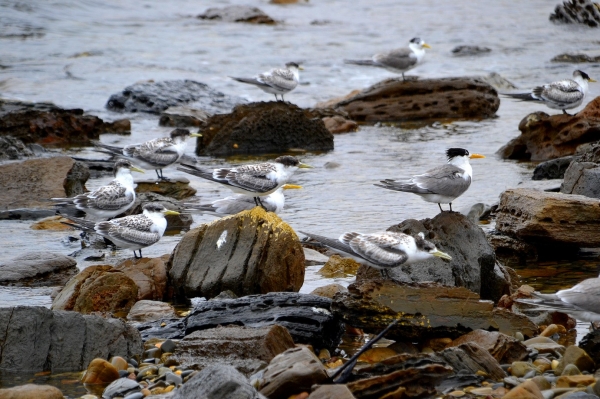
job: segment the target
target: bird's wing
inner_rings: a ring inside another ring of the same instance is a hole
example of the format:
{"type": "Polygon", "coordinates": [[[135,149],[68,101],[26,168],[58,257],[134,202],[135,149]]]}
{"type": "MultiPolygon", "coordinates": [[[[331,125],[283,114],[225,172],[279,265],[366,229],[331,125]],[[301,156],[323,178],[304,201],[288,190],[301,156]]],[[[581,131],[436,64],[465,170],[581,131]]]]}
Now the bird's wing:
{"type": "Polygon", "coordinates": [[[75,204],[80,205],[86,208],[94,208],[104,210],[115,210],[129,204],[135,200],[135,195],[132,193],[127,193],[127,189],[119,183],[113,180],[112,182],[90,193],[77,196],[74,201],[75,204]]]}
{"type": "Polygon", "coordinates": [[[295,80],[294,75],[290,70],[282,68],[278,68],[262,74],[258,75],[258,80],[270,86],[279,90],[285,90],[289,91],[293,89],[297,86],[298,82],[295,80]]]}
{"type": "Polygon", "coordinates": [[[274,189],[278,186],[278,182],[272,180],[267,177],[268,174],[276,171],[276,167],[273,164],[267,163],[244,165],[235,168],[227,169],[217,169],[215,172],[217,178],[223,177],[229,184],[252,192],[262,193],[270,191],[274,189]]]}
{"type": "Polygon", "coordinates": [[[415,55],[410,49],[406,48],[400,48],[385,53],[373,55],[373,61],[379,64],[396,69],[401,70],[405,70],[414,66],[418,61],[415,55]]]}
{"type": "Polygon", "coordinates": [[[357,234],[354,238],[350,240],[349,245],[355,253],[367,260],[375,264],[390,267],[394,267],[405,263],[408,258],[406,252],[397,248],[398,245],[402,243],[402,236],[399,237],[393,234],[383,233],[377,234],[357,234]]]}
{"type": "Polygon", "coordinates": [[[175,162],[180,157],[171,139],[169,138],[160,138],[162,139],[151,140],[139,146],[135,150],[134,155],[135,157],[155,165],[162,165],[167,166],[175,162]]]}
{"type": "Polygon", "coordinates": [[[464,179],[463,176],[464,170],[449,164],[447,164],[440,167],[432,169],[423,174],[414,176],[412,180],[418,188],[434,194],[442,194],[448,196],[458,196],[467,190],[471,183],[471,178],[464,179]]]}
{"type": "Polygon", "coordinates": [[[101,222],[97,223],[95,228],[96,232],[110,239],[112,237],[121,241],[148,246],[155,243],[160,240],[161,236],[157,233],[150,230],[153,223],[150,219],[142,215],[132,215],[105,222],[101,222]]]}
{"type": "Polygon", "coordinates": [[[556,296],[561,300],[582,310],[594,312],[600,314],[600,278],[592,278],[583,281],[570,289],[568,289],[557,292],[556,296]]]}
{"type": "Polygon", "coordinates": [[[580,85],[576,82],[570,79],[560,80],[543,86],[537,87],[532,90],[533,95],[543,100],[558,103],[573,103],[583,99],[584,95],[580,85]]]}

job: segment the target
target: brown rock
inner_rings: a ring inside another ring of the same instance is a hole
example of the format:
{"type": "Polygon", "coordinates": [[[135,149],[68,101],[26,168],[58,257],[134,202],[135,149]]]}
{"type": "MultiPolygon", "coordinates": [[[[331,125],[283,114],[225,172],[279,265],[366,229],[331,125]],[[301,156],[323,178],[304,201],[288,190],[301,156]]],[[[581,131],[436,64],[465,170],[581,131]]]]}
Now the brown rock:
{"type": "Polygon", "coordinates": [[[576,152],[578,146],[585,143],[597,141],[597,135],[600,128],[600,96],[593,100],[581,111],[575,115],[569,115],[559,114],[550,116],[543,112],[536,112],[528,115],[519,123],[520,136],[512,140],[498,151],[504,159],[516,159],[536,161],[542,161],[572,155],[576,152]]]}
{"type": "Polygon", "coordinates": [[[471,342],[475,343],[486,350],[500,363],[504,364],[525,359],[528,355],[527,347],[516,339],[496,331],[475,330],[454,340],[451,345],[457,346],[463,343],[471,342]]]}
{"type": "Polygon", "coordinates": [[[127,276],[134,281],[138,288],[138,295],[137,300],[162,300],[165,296],[167,281],[166,263],[169,258],[169,254],[159,258],[128,259],[115,266],[115,269],[121,271],[127,276]]]}
{"type": "Polygon", "coordinates": [[[162,318],[177,318],[174,307],[164,302],[145,300],[139,300],[132,307],[127,315],[127,320],[134,322],[146,322],[158,320],[162,318]]]}
{"type": "Polygon", "coordinates": [[[121,272],[108,265],[90,266],[69,280],[65,286],[52,303],[52,310],[71,310],[86,314],[94,312],[128,312],[136,301],[138,289],[134,281],[121,272]]]}
{"type": "Polygon", "coordinates": [[[538,387],[534,382],[530,381],[525,381],[519,385],[509,391],[502,399],[545,399],[538,387]]]}
{"type": "Polygon", "coordinates": [[[327,263],[317,272],[321,275],[328,278],[342,277],[346,277],[350,275],[356,275],[357,271],[360,266],[360,264],[351,258],[344,258],[339,255],[335,254],[328,259],[327,263]]]}
{"type": "Polygon", "coordinates": [[[340,101],[337,99],[317,104],[317,107],[329,107],[343,110],[349,114],[350,118],[358,122],[425,120],[487,118],[494,116],[500,103],[496,90],[488,84],[477,78],[444,78],[403,81],[396,79],[389,79],[376,84],[357,93],[353,92],[340,101]]]}
{"type": "Polygon", "coordinates": [[[327,130],[333,134],[337,134],[350,132],[354,132],[358,130],[358,125],[355,121],[347,119],[339,115],[334,115],[334,116],[322,118],[327,130]]]}
{"type": "Polygon", "coordinates": [[[556,381],[556,387],[559,388],[584,387],[586,387],[596,382],[596,379],[591,375],[571,375],[567,376],[560,376],[556,381]]]}
{"type": "Polygon", "coordinates": [[[537,350],[540,353],[555,353],[564,354],[565,350],[564,346],[559,344],[553,340],[547,337],[539,336],[525,341],[522,343],[528,347],[528,348],[537,350]]]}
{"type": "Polygon", "coordinates": [[[30,227],[33,230],[47,230],[58,231],[73,230],[73,228],[63,223],[65,222],[69,222],[69,220],[59,215],[55,215],[41,219],[33,223],[30,227]]]}
{"type": "Polygon", "coordinates": [[[26,384],[27,385],[22,385],[4,389],[0,389],[0,398],[5,399],[63,399],[64,397],[62,391],[55,387],[50,385],[26,384]]]}
{"type": "Polygon", "coordinates": [[[194,196],[197,192],[197,190],[190,186],[190,180],[184,177],[178,177],[176,178],[172,178],[168,180],[135,180],[137,185],[136,190],[137,194],[150,192],[158,194],[178,200],[180,200],[194,196]]]}
{"type": "Polygon", "coordinates": [[[119,378],[119,374],[118,370],[114,365],[103,359],[95,358],[89,365],[86,371],[81,379],[82,383],[87,384],[109,384],[119,378]]]}
{"type": "Polygon", "coordinates": [[[561,375],[564,370],[567,366],[571,364],[576,366],[579,370],[584,371],[588,371],[593,372],[595,369],[595,363],[593,359],[582,349],[574,345],[570,345],[572,346],[568,346],[563,356],[560,360],[558,366],[555,371],[555,375],[561,375]]]}
{"type": "Polygon", "coordinates": [[[452,345],[453,340],[450,338],[442,337],[444,338],[434,338],[428,339],[423,343],[423,347],[431,348],[434,352],[440,351],[452,345]]]}
{"type": "Polygon", "coordinates": [[[355,397],[346,385],[340,384],[336,384],[334,385],[322,385],[317,387],[308,397],[308,399],[355,399],[355,397]]]}
{"type": "Polygon", "coordinates": [[[339,284],[329,284],[324,286],[315,288],[310,294],[312,295],[316,295],[326,297],[331,299],[339,292],[348,292],[347,288],[339,284]]]}
{"type": "Polygon", "coordinates": [[[560,328],[555,324],[549,324],[540,334],[540,336],[545,337],[550,337],[560,331],[560,328]]]}
{"type": "Polygon", "coordinates": [[[397,353],[392,349],[385,347],[377,347],[369,349],[359,356],[358,360],[359,362],[374,363],[378,363],[386,359],[397,355],[397,353]]]}
{"type": "Polygon", "coordinates": [[[439,360],[451,366],[456,370],[465,370],[474,374],[482,371],[494,380],[502,380],[506,375],[496,360],[484,349],[477,344],[468,342],[455,347],[451,347],[430,355],[430,359],[439,360]]]}

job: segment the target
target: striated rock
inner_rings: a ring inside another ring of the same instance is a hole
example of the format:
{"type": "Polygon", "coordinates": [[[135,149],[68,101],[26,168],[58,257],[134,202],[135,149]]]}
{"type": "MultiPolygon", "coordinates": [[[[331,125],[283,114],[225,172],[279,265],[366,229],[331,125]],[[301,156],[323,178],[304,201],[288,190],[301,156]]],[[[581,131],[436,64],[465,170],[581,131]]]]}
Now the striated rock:
{"type": "Polygon", "coordinates": [[[172,106],[161,112],[159,122],[159,126],[179,127],[183,128],[192,126],[197,127],[201,127],[205,125],[207,120],[211,115],[204,111],[199,109],[195,109],[185,106],[172,106]]]}
{"type": "Polygon", "coordinates": [[[564,181],[561,187],[560,192],[568,194],[573,194],[582,195],[593,198],[600,198],[600,143],[592,143],[583,154],[572,161],[566,170],[564,176],[564,181]]]}
{"type": "Polygon", "coordinates": [[[348,288],[350,292],[337,294],[332,303],[332,311],[345,322],[351,326],[363,329],[368,332],[376,333],[382,330],[395,319],[399,318],[400,322],[387,333],[386,338],[397,340],[417,339],[421,340],[432,337],[449,337],[454,338],[476,329],[490,329],[497,330],[504,334],[511,335],[518,331],[527,336],[533,336],[538,328],[526,317],[498,308],[494,309],[491,301],[480,300],[479,295],[463,287],[450,287],[432,283],[413,283],[409,285],[401,285],[388,281],[368,280],[351,284],[348,288]]]}
{"type": "Polygon", "coordinates": [[[565,156],[567,157],[562,157],[545,161],[537,165],[534,170],[532,178],[533,180],[556,179],[560,179],[564,178],[565,173],[571,162],[575,160],[575,156],[565,156]]]}
{"type": "Polygon", "coordinates": [[[488,84],[477,78],[442,78],[404,81],[396,79],[385,80],[359,92],[354,91],[345,97],[332,100],[317,104],[317,107],[340,109],[348,113],[351,119],[358,122],[367,122],[421,120],[460,119],[479,119],[493,117],[499,106],[500,102],[496,90],[488,84]]]}
{"type": "Polygon", "coordinates": [[[471,56],[485,54],[491,52],[490,48],[471,45],[460,45],[452,49],[451,52],[454,56],[471,56]]]}
{"type": "Polygon", "coordinates": [[[551,62],[577,63],[595,63],[600,62],[600,56],[592,57],[586,54],[573,54],[563,53],[565,54],[560,54],[552,58],[551,62]]]}
{"type": "Polygon", "coordinates": [[[462,344],[471,342],[476,344],[490,353],[497,362],[504,364],[525,359],[529,353],[528,348],[516,339],[496,331],[487,331],[478,329],[471,332],[456,339],[452,342],[451,346],[458,346],[462,344]]]}
{"type": "Polygon", "coordinates": [[[340,384],[333,385],[321,385],[314,389],[312,393],[308,397],[308,399],[355,399],[355,397],[346,385],[340,384]]]}
{"type": "Polygon", "coordinates": [[[263,368],[277,355],[290,348],[294,348],[294,342],[288,331],[280,325],[274,325],[262,327],[242,327],[231,325],[225,327],[217,327],[191,333],[180,341],[169,359],[176,361],[179,366],[185,369],[201,370],[210,365],[219,363],[231,365],[244,375],[249,376],[263,368]]]}
{"type": "Polygon", "coordinates": [[[72,277],[78,272],[77,263],[73,258],[61,254],[46,252],[30,252],[13,258],[0,263],[0,285],[21,286],[62,286],[72,277]]]}
{"type": "Polygon", "coordinates": [[[296,233],[274,213],[267,213],[259,206],[252,210],[245,211],[204,224],[186,233],[175,249],[167,267],[170,283],[179,298],[205,297],[210,298],[226,290],[232,290],[237,296],[282,291],[298,291],[304,280],[304,254],[296,233]]]}
{"type": "Polygon", "coordinates": [[[579,370],[584,371],[589,371],[591,372],[595,370],[595,363],[593,359],[582,349],[574,345],[568,346],[555,371],[556,375],[561,375],[566,367],[569,365],[575,365],[579,370]]]}
{"type": "Polygon", "coordinates": [[[501,232],[532,243],[542,244],[555,243],[580,247],[595,247],[600,246],[600,227],[597,222],[600,218],[600,205],[597,200],[582,196],[525,189],[509,189],[502,194],[497,211],[496,229],[501,232]]]}
{"type": "Polygon", "coordinates": [[[155,114],[159,114],[170,107],[193,103],[195,107],[200,108],[209,113],[218,113],[229,112],[236,104],[245,102],[243,99],[226,95],[211,88],[205,84],[190,80],[171,80],[169,81],[136,83],[127,87],[120,93],[111,95],[106,105],[107,109],[116,112],[143,112],[155,114]]]}
{"type": "Polygon", "coordinates": [[[100,358],[95,358],[89,365],[87,369],[83,375],[81,379],[82,383],[87,384],[109,384],[115,380],[119,379],[119,372],[115,366],[109,362],[105,360],[100,358]]]}
{"type": "Polygon", "coordinates": [[[240,22],[258,24],[267,24],[272,25],[277,22],[274,20],[258,8],[247,5],[233,5],[220,8],[209,8],[202,14],[198,15],[198,19],[213,20],[218,20],[226,22],[240,22]]]}
{"type": "Polygon", "coordinates": [[[231,113],[214,115],[208,119],[207,124],[203,131],[203,136],[197,139],[196,154],[218,156],[236,154],[259,154],[284,152],[293,149],[301,149],[311,151],[326,151],[334,149],[333,135],[329,132],[320,118],[313,118],[311,112],[300,108],[292,103],[277,101],[237,105],[231,113]]]}
{"type": "Polygon", "coordinates": [[[138,300],[133,306],[127,315],[127,320],[131,322],[148,322],[158,320],[164,318],[176,318],[177,316],[173,307],[166,303],[157,301],[145,300],[138,300]]]}
{"type": "Polygon", "coordinates": [[[134,281],[138,288],[137,300],[152,300],[154,301],[161,300],[165,297],[167,282],[166,262],[169,260],[169,254],[159,258],[128,259],[113,267],[120,271],[134,281]]]}
{"type": "Polygon", "coordinates": [[[181,388],[177,389],[171,399],[207,398],[205,399],[266,399],[264,396],[257,392],[247,379],[233,367],[228,365],[218,364],[220,365],[212,365],[207,367],[187,381],[181,388]]]}
{"type": "Polygon", "coordinates": [[[174,210],[181,213],[178,215],[166,215],[167,227],[165,233],[171,232],[176,233],[189,230],[189,229],[193,222],[192,216],[188,213],[182,212],[184,208],[180,202],[172,198],[164,196],[160,194],[151,192],[145,192],[135,196],[137,197],[133,206],[122,215],[122,216],[142,213],[142,207],[149,202],[157,202],[163,205],[166,209],[174,210]]]}
{"type": "Polygon", "coordinates": [[[155,193],[164,196],[180,200],[194,196],[197,192],[197,190],[190,186],[190,180],[184,177],[176,177],[178,178],[166,180],[136,180],[137,187],[136,188],[136,194],[147,193],[155,193]]]}
{"type": "Polygon", "coordinates": [[[0,161],[9,160],[16,160],[25,157],[33,156],[34,152],[29,149],[21,140],[11,136],[0,136],[0,161]]]}
{"type": "Polygon", "coordinates": [[[0,387],[0,397],[4,399],[63,399],[64,397],[61,390],[51,385],[26,384],[24,385],[16,386],[11,388],[1,389],[0,387]]]}
{"type": "Polygon", "coordinates": [[[91,145],[91,140],[98,140],[101,133],[130,133],[130,122],[126,120],[120,120],[109,124],[96,116],[84,115],[83,109],[72,109],[68,110],[60,108],[50,103],[33,103],[0,99],[0,136],[12,136],[27,144],[36,143],[48,147],[73,146],[71,145],[87,146],[91,145]]]}
{"type": "Polygon", "coordinates": [[[505,396],[504,394],[503,399],[545,399],[542,393],[536,384],[532,381],[526,381],[511,389],[505,396]]]}
{"type": "Polygon", "coordinates": [[[108,265],[90,266],[77,275],[70,279],[62,290],[54,300],[52,306],[52,310],[71,310],[86,314],[93,312],[128,312],[137,299],[138,289],[136,283],[122,272],[108,265]]]}
{"type": "Polygon", "coordinates": [[[554,13],[550,15],[550,20],[554,22],[569,23],[577,23],[586,25],[590,27],[600,27],[600,7],[598,3],[594,3],[590,0],[571,0],[569,1],[563,1],[563,3],[556,6],[554,13]]]}
{"type": "Polygon", "coordinates": [[[486,350],[475,343],[469,342],[465,342],[455,347],[451,347],[439,352],[433,354],[429,357],[435,361],[442,361],[452,367],[456,372],[465,371],[468,373],[474,374],[479,371],[483,371],[493,380],[502,380],[506,375],[498,363],[486,350]]]}
{"type": "Polygon", "coordinates": [[[588,103],[584,109],[575,115],[558,114],[550,116],[543,112],[536,112],[528,115],[519,123],[520,136],[512,140],[498,151],[502,158],[537,161],[543,161],[575,154],[577,147],[583,144],[597,141],[600,137],[600,96],[588,103]]]}
{"type": "Polygon", "coordinates": [[[358,130],[358,125],[355,121],[347,119],[339,115],[332,116],[323,118],[324,125],[330,133],[335,134],[354,132],[358,130]]]}

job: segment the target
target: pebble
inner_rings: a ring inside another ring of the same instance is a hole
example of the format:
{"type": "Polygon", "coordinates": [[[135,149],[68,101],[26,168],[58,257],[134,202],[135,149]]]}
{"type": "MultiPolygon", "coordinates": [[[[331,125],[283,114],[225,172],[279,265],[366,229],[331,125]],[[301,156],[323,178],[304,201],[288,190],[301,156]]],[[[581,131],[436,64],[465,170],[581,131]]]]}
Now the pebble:
{"type": "Polygon", "coordinates": [[[176,345],[175,342],[170,339],[168,339],[162,343],[160,347],[160,350],[164,353],[172,353],[175,349],[176,345]]]}
{"type": "Polygon", "coordinates": [[[123,399],[140,399],[144,398],[145,394],[141,392],[138,392],[134,393],[128,395],[123,399]]]}
{"type": "Polygon", "coordinates": [[[532,371],[534,371],[534,374],[540,371],[531,363],[522,361],[516,361],[511,364],[511,375],[515,376],[516,377],[523,377],[527,375],[532,371]]]}
{"type": "Polygon", "coordinates": [[[568,364],[564,369],[562,373],[561,372],[561,376],[572,376],[581,375],[581,371],[578,368],[578,367],[573,364],[568,364]]]}
{"type": "Polygon", "coordinates": [[[168,383],[173,384],[176,386],[177,386],[183,383],[183,378],[180,376],[174,373],[167,373],[166,376],[165,381],[168,383]]]}
{"type": "Polygon", "coordinates": [[[449,396],[456,397],[462,397],[466,395],[467,394],[463,391],[457,390],[458,391],[453,391],[448,394],[449,396]]]}

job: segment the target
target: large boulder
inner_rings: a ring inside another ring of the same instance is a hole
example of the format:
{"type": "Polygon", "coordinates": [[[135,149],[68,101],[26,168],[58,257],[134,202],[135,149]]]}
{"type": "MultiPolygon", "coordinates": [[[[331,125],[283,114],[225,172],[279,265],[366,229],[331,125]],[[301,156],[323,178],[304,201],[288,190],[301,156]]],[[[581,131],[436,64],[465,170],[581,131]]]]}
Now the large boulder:
{"type": "Polygon", "coordinates": [[[498,109],[500,102],[496,90],[483,80],[476,78],[443,78],[439,79],[407,80],[388,79],[361,91],[355,91],[344,97],[317,104],[317,107],[321,107],[341,109],[349,114],[350,118],[358,122],[402,121],[413,120],[468,119],[479,119],[493,117],[498,109]]]}
{"type": "Polygon", "coordinates": [[[84,115],[83,109],[62,109],[50,103],[32,103],[0,99],[0,137],[9,135],[19,139],[26,144],[36,143],[48,147],[55,147],[71,145],[87,146],[91,145],[91,140],[98,140],[101,133],[125,133],[130,131],[130,122],[126,120],[119,120],[112,123],[105,122],[96,116],[84,115]]]}
{"type": "Polygon", "coordinates": [[[590,0],[571,0],[569,1],[563,1],[563,3],[556,6],[554,13],[550,15],[550,20],[554,22],[567,23],[574,23],[583,24],[592,27],[600,27],[600,12],[598,3],[594,3],[590,0]]]}
{"type": "Polygon", "coordinates": [[[543,161],[575,154],[578,146],[587,143],[597,141],[600,134],[600,96],[593,100],[581,111],[575,115],[556,114],[551,116],[540,111],[528,115],[518,124],[521,135],[511,141],[499,150],[499,154],[506,159],[513,159],[537,161],[543,161]]]}
{"type": "Polygon", "coordinates": [[[141,354],[143,350],[141,338],[137,330],[118,319],[107,319],[94,315],[83,315],[76,312],[52,311],[44,307],[15,306],[17,307],[0,308],[0,340],[2,347],[0,354],[0,369],[14,371],[79,371],[86,368],[93,359],[98,357],[107,358],[114,356],[129,358],[141,354]]]}
{"type": "Polygon", "coordinates": [[[46,252],[30,252],[4,261],[0,265],[0,285],[23,286],[62,286],[72,277],[78,272],[77,263],[73,258],[61,254],[46,252]]]}
{"type": "Polygon", "coordinates": [[[115,269],[120,271],[134,281],[138,288],[137,300],[162,300],[166,292],[167,280],[166,263],[169,259],[169,255],[164,255],[163,257],[155,258],[127,259],[115,266],[115,269]]]}
{"type": "Polygon", "coordinates": [[[274,20],[258,8],[248,5],[232,5],[221,8],[209,8],[204,13],[197,16],[198,19],[213,20],[217,20],[227,22],[240,22],[258,24],[269,24],[271,25],[277,22],[274,20]]]}
{"type": "Polygon", "coordinates": [[[235,107],[232,113],[214,115],[208,119],[207,124],[203,131],[203,136],[197,140],[196,155],[215,155],[277,153],[299,148],[311,151],[328,151],[334,148],[333,135],[329,132],[320,118],[313,118],[310,111],[304,110],[293,104],[279,101],[280,102],[262,102],[239,105],[235,107]]]}
{"type": "Polygon", "coordinates": [[[174,250],[168,265],[169,282],[176,296],[180,298],[206,297],[211,298],[226,290],[230,290],[239,296],[280,291],[299,291],[304,281],[304,253],[296,233],[274,213],[268,213],[258,206],[253,209],[219,219],[211,223],[204,224],[186,233],[174,250]]]}
{"type": "Polygon", "coordinates": [[[561,193],[582,195],[593,198],[600,198],[600,143],[592,143],[582,155],[574,159],[568,166],[564,174],[564,180],[560,190],[561,193]]]}

